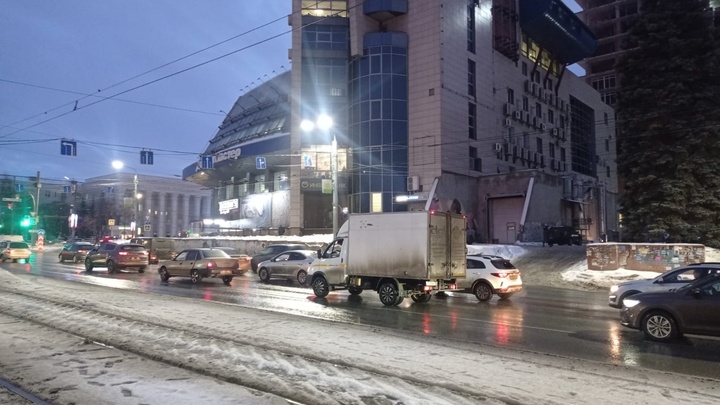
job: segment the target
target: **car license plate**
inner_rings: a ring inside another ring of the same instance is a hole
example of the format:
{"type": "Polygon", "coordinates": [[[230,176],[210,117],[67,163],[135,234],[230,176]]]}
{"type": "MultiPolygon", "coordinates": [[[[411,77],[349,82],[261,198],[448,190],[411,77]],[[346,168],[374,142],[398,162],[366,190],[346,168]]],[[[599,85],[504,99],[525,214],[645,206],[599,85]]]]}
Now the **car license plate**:
{"type": "Polygon", "coordinates": [[[232,271],[228,270],[224,270],[220,272],[220,274],[221,276],[226,275],[232,275],[232,271]]]}
{"type": "Polygon", "coordinates": [[[516,280],[518,278],[517,274],[512,274],[509,276],[510,280],[516,280]]]}

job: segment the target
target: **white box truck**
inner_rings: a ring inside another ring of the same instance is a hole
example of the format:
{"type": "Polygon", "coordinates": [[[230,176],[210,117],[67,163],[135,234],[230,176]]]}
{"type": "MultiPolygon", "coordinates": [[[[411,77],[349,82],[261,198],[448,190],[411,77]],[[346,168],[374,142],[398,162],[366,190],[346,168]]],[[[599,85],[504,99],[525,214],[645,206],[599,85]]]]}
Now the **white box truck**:
{"type": "Polygon", "coordinates": [[[346,289],[354,296],[366,289],[376,291],[382,303],[387,306],[399,305],[407,296],[418,302],[427,302],[435,292],[456,289],[456,280],[466,276],[466,221],[462,215],[430,211],[414,211],[410,212],[363,214],[351,214],[339,230],[335,240],[323,250],[318,251],[318,258],[310,265],[307,278],[316,296],[321,298],[327,296],[330,291],[346,289]]]}

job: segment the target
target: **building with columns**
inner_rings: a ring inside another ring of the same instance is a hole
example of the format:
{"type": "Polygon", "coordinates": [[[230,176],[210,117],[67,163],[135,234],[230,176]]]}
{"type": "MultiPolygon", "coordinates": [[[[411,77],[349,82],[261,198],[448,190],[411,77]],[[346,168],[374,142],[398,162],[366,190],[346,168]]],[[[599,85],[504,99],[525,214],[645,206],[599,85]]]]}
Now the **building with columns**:
{"type": "Polygon", "coordinates": [[[291,233],[330,232],[332,221],[332,156],[337,156],[338,217],[346,213],[391,212],[431,208],[445,210],[459,203],[480,241],[541,241],[544,226],[573,226],[588,240],[602,240],[618,231],[617,186],[614,111],[602,100],[598,92],[566,68],[592,54],[598,42],[585,24],[560,0],[413,0],[366,0],[330,1],[291,0],[293,13],[287,19],[292,27],[291,69],[239,97],[199,160],[183,170],[183,178],[213,189],[212,216],[225,219],[229,228],[286,228],[291,233]],[[331,116],[335,126],[328,130],[301,131],[301,121],[315,120],[322,115],[331,116]],[[330,146],[337,139],[336,153],[330,146]]]}
{"type": "MultiPolygon", "coordinates": [[[[189,233],[200,233],[202,229],[202,219],[210,217],[210,190],[199,185],[176,178],[144,175],[137,174],[137,188],[135,184],[135,173],[113,173],[106,175],[87,179],[80,187],[79,191],[83,202],[89,209],[95,218],[99,233],[126,236],[132,235],[132,222],[137,218],[139,236],[185,236],[189,233]],[[136,188],[138,198],[132,198],[136,188]],[[137,208],[133,209],[136,200],[137,208]]],[[[78,221],[83,222],[82,216],[78,221]]]]}

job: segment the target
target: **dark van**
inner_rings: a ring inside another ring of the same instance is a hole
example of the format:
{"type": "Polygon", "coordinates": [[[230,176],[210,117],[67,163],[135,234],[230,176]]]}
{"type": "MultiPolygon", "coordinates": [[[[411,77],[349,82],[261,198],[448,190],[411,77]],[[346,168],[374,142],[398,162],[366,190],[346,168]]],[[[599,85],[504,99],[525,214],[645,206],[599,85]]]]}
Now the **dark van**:
{"type": "Polygon", "coordinates": [[[161,260],[170,260],[175,256],[177,251],[175,245],[174,240],[170,238],[152,237],[140,237],[131,239],[130,243],[143,245],[149,253],[149,264],[156,264],[161,260]]]}

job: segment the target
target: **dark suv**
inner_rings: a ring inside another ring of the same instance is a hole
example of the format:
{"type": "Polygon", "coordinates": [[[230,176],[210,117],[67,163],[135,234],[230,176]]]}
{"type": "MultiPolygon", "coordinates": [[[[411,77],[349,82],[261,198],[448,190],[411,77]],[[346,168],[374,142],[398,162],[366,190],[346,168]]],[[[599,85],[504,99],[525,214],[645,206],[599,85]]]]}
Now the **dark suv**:
{"type": "Polygon", "coordinates": [[[253,256],[251,262],[251,267],[253,272],[257,273],[258,265],[259,263],[272,258],[279,254],[289,250],[305,250],[309,248],[303,244],[271,244],[264,249],[260,252],[253,256]]]}
{"type": "Polygon", "coordinates": [[[121,244],[111,242],[105,243],[87,253],[85,261],[85,268],[87,272],[92,272],[94,267],[106,267],[109,273],[117,272],[122,269],[131,268],[137,268],[140,273],[143,273],[149,264],[149,256],[147,251],[144,246],[137,244],[121,244]]]}

